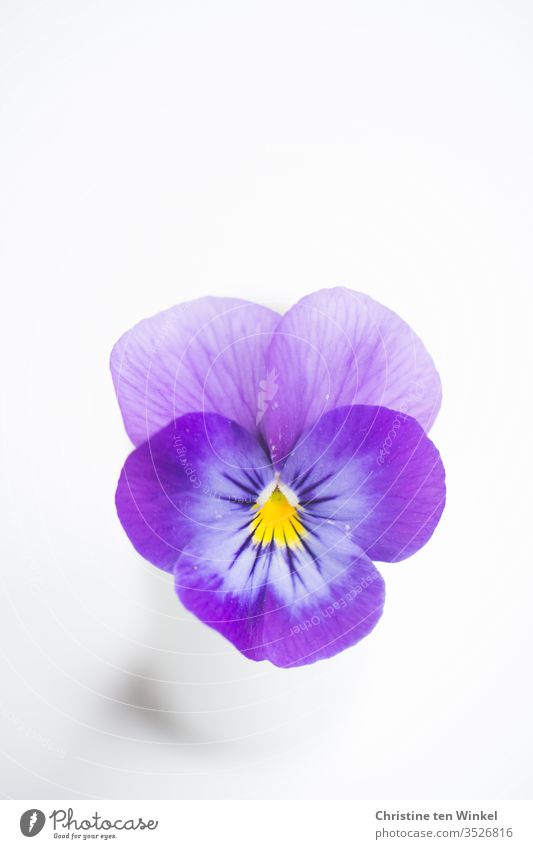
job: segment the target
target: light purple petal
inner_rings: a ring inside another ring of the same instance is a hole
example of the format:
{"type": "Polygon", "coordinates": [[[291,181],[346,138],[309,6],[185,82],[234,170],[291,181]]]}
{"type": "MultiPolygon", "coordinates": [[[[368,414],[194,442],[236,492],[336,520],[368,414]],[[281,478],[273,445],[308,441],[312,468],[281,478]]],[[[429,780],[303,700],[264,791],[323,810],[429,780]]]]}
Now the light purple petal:
{"type": "Polygon", "coordinates": [[[282,480],[293,489],[305,510],[303,514],[306,525],[332,524],[348,533],[366,554],[374,560],[397,561],[408,557],[425,544],[431,536],[441,516],[445,502],[445,473],[438,451],[415,419],[383,407],[355,406],[335,409],[322,417],[308,433],[303,436],[282,469],[282,480]]]}
{"type": "Polygon", "coordinates": [[[121,337],[111,354],[111,371],[126,429],[134,444],[138,444],[179,416],[189,412],[215,412],[231,418],[249,430],[255,431],[262,384],[267,378],[265,351],[279,318],[276,313],[264,307],[240,300],[225,298],[205,298],[175,306],[141,322],[121,337]]]}
{"type": "Polygon", "coordinates": [[[422,342],[405,322],[393,312],[367,296],[344,288],[335,288],[320,291],[305,297],[289,310],[278,324],[267,354],[267,370],[274,390],[262,416],[262,426],[274,459],[279,464],[302,434],[326,412],[337,407],[356,404],[383,406],[414,416],[427,432],[437,415],[441,398],[440,380],[433,363],[422,342]]]}

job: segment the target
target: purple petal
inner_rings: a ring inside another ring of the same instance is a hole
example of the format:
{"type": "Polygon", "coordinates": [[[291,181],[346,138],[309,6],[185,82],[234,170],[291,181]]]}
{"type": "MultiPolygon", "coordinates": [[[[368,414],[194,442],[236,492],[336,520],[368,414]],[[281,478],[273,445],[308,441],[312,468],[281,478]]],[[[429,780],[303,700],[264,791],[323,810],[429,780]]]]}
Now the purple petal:
{"type": "Polygon", "coordinates": [[[282,551],[275,549],[270,565],[263,564],[256,568],[255,580],[244,586],[232,582],[232,574],[210,559],[185,557],[180,561],[176,573],[176,589],[184,605],[207,624],[219,631],[249,658],[257,661],[267,659],[277,666],[289,667],[307,664],[330,657],[357,643],[373,629],[382,614],[385,592],[383,580],[369,559],[354,547],[348,538],[329,529],[319,543],[322,572],[318,571],[312,560],[303,558],[298,562],[299,576],[292,584],[282,551]]]}
{"type": "Polygon", "coordinates": [[[421,341],[406,323],[393,312],[367,296],[344,288],[334,288],[320,291],[305,297],[289,310],[278,324],[267,354],[267,369],[276,390],[265,411],[262,426],[274,459],[279,463],[287,454],[301,434],[329,410],[345,405],[362,404],[384,406],[414,416],[427,432],[437,415],[441,398],[440,380],[430,357],[421,341]]]}
{"type": "Polygon", "coordinates": [[[134,444],[138,444],[179,416],[189,412],[215,412],[231,418],[251,431],[255,430],[262,383],[267,379],[265,352],[279,316],[271,310],[242,300],[221,298],[204,298],[176,306],[141,322],[121,337],[111,354],[111,371],[126,429],[134,444]]]}
{"type": "Polygon", "coordinates": [[[176,575],[176,590],[187,608],[234,643],[237,648],[254,660],[267,659],[280,666],[299,665],[328,657],[353,644],[369,633],[381,615],[384,597],[383,580],[349,534],[334,524],[317,522],[297,547],[254,544],[252,524],[256,511],[253,507],[264,487],[274,481],[274,472],[264,451],[252,435],[232,421],[214,414],[188,414],[168,425],[131,453],[120,476],[116,499],[118,515],[135,548],[152,563],[176,575]]]}
{"type": "Polygon", "coordinates": [[[376,560],[397,561],[408,557],[425,544],[431,536],[441,516],[445,502],[445,473],[438,451],[415,419],[384,407],[355,406],[336,409],[324,415],[308,433],[304,435],[283,467],[282,478],[296,493],[308,523],[329,522],[343,528],[369,557],[376,560]]]}
{"type": "Polygon", "coordinates": [[[155,565],[167,571],[173,571],[177,560],[193,538],[208,535],[225,538],[234,528],[236,516],[240,525],[243,517],[249,523],[249,512],[256,495],[272,477],[270,462],[254,436],[232,421],[214,414],[193,413],[183,416],[159,431],[130,454],[122,470],[116,493],[116,506],[121,523],[137,551],[155,565]]]}

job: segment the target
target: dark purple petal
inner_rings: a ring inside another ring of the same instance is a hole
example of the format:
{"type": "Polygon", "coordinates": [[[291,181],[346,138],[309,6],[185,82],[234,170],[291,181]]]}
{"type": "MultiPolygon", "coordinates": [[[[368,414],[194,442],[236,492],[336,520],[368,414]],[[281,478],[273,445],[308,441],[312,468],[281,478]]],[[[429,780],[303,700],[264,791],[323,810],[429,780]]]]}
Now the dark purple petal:
{"type": "Polygon", "coordinates": [[[308,433],[303,436],[283,467],[282,478],[295,492],[301,505],[305,508],[304,519],[315,526],[327,522],[345,530],[369,557],[375,560],[398,561],[410,556],[427,542],[439,521],[445,502],[445,473],[438,451],[415,419],[384,407],[354,406],[335,409],[323,416],[308,433]]]}
{"type": "MultiPolygon", "coordinates": [[[[330,657],[355,644],[371,632],[382,614],[385,592],[383,580],[369,559],[352,544],[348,537],[325,528],[324,533],[314,540],[315,548],[320,554],[320,572],[315,562],[304,553],[297,561],[297,576],[292,580],[282,549],[274,549],[269,563],[267,553],[248,581],[242,586],[243,569],[238,582],[218,563],[209,559],[183,556],[176,571],[176,589],[185,606],[206,623],[220,632],[248,657],[254,660],[268,660],[280,667],[299,666],[330,657]]],[[[250,560],[245,567],[249,575],[254,562],[250,560]]]]}
{"type": "Polygon", "coordinates": [[[334,288],[320,291],[305,297],[289,310],[278,324],[267,354],[267,370],[275,392],[267,403],[261,423],[273,457],[278,464],[290,450],[303,432],[309,428],[326,412],[337,407],[356,404],[379,405],[412,415],[427,432],[437,415],[441,398],[440,380],[433,363],[422,342],[405,322],[393,312],[367,296],[344,288],[334,288]]]}
{"type": "Polygon", "coordinates": [[[225,539],[236,524],[249,523],[251,506],[257,494],[273,476],[269,460],[254,436],[232,421],[215,414],[194,413],[183,416],[165,427],[131,453],[122,470],[116,493],[116,506],[121,523],[137,551],[155,565],[168,571],[173,571],[177,560],[192,538],[206,534],[225,539]]]}
{"type": "Polygon", "coordinates": [[[242,300],[222,298],[204,298],[176,306],[141,322],[121,337],[111,354],[111,369],[116,392],[127,432],[134,443],[138,444],[179,416],[189,412],[215,412],[231,418],[249,430],[255,431],[262,385],[268,378],[265,362],[265,351],[280,316],[268,309],[242,300]]]}

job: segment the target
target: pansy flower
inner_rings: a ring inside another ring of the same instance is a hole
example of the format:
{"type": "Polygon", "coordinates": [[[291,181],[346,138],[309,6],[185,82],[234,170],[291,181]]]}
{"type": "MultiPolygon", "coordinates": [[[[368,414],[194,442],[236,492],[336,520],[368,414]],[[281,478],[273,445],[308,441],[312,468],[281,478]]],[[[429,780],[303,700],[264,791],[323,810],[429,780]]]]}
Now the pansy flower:
{"type": "Polygon", "coordinates": [[[154,565],[173,574],[176,592],[187,609],[227,638],[247,657],[288,668],[327,658],[358,642],[374,628],[384,608],[384,582],[373,561],[397,562],[411,555],[427,542],[439,521],[445,502],[444,470],[438,451],[426,434],[438,412],[441,395],[439,376],[422,342],[401,318],[367,296],[340,287],[307,295],[284,315],[244,300],[205,298],[179,305],[141,322],[119,339],[111,355],[112,375],[125,426],[135,446],[123,468],[115,497],[119,519],[136,550],[154,565]]]}

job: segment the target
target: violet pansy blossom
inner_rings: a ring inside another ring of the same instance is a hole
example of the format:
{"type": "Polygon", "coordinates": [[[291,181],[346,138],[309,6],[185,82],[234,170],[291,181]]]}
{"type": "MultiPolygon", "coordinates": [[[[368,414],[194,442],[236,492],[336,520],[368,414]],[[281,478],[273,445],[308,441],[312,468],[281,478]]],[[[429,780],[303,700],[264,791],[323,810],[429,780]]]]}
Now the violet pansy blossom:
{"type": "Polygon", "coordinates": [[[397,562],[411,555],[427,542],[439,521],[445,502],[444,470],[438,451],[426,435],[438,412],[441,396],[439,376],[422,342],[400,317],[365,295],[336,287],[306,296],[282,316],[262,306],[236,299],[204,298],[177,306],[141,322],[120,339],[111,353],[112,375],[125,426],[135,446],[123,467],[116,494],[117,515],[136,550],[154,565],[173,574],[176,592],[187,609],[227,638],[247,657],[288,668],[330,657],[359,641],[375,627],[384,607],[384,582],[373,561],[397,562]]]}

